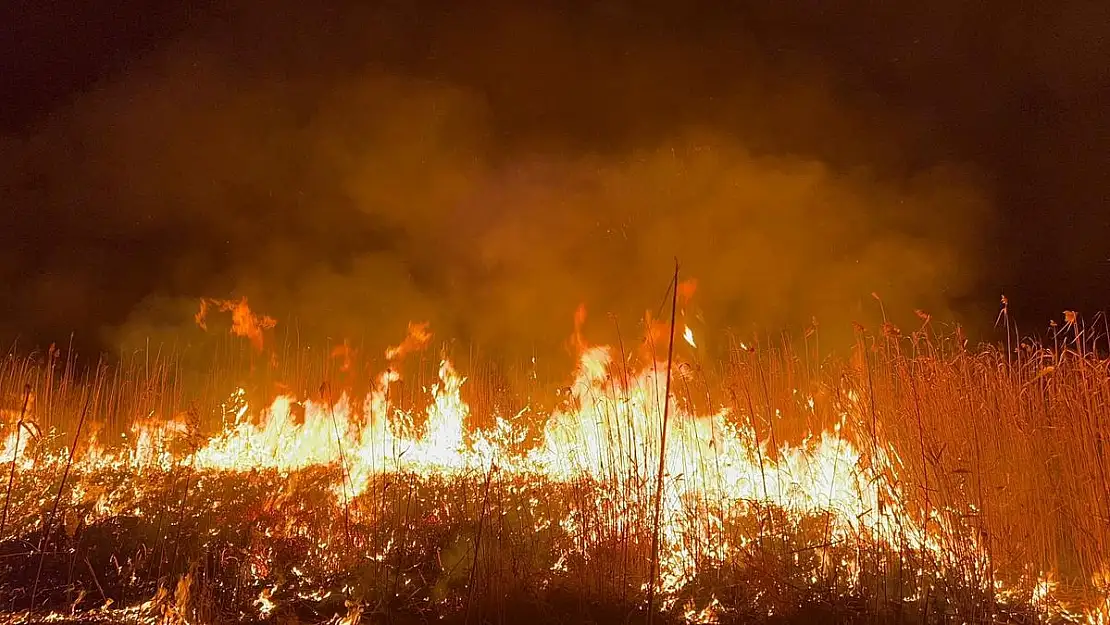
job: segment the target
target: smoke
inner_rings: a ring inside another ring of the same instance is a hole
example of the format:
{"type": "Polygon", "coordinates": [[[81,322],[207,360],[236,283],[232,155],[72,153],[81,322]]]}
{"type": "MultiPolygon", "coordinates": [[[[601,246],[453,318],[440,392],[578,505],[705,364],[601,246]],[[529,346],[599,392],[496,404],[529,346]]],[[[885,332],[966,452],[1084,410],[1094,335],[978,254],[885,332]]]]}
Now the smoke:
{"type": "Polygon", "coordinates": [[[887,310],[905,314],[919,308],[943,317],[977,285],[981,244],[991,213],[989,190],[976,170],[930,147],[929,127],[913,114],[852,93],[823,62],[737,40],[725,58],[692,38],[639,34],[641,29],[605,30],[628,19],[615,4],[576,26],[553,10],[523,9],[425,18],[387,5],[325,13],[231,11],[224,21],[187,33],[77,96],[27,133],[0,142],[0,199],[9,208],[0,227],[18,236],[0,248],[0,273],[10,289],[0,311],[1,333],[39,339],[76,333],[106,349],[190,335],[198,298],[250,299],[251,305],[308,341],[349,339],[384,348],[404,336],[409,320],[429,321],[437,337],[477,342],[510,355],[562,349],[580,302],[590,310],[591,335],[609,338],[615,318],[630,328],[663,297],[675,256],[685,276],[698,278],[697,323],[708,329],[798,329],[819,318],[823,331],[851,333],[851,321],[875,317],[877,292],[887,310]]]}

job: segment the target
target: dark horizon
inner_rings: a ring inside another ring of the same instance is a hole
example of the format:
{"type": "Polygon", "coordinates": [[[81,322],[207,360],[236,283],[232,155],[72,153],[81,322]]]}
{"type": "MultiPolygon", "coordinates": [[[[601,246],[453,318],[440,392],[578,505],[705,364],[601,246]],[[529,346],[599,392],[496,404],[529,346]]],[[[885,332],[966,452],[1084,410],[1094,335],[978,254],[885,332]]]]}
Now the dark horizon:
{"type": "Polygon", "coordinates": [[[873,291],[889,310],[912,319],[917,308],[970,325],[989,339],[1002,294],[1021,328],[1030,334],[1073,309],[1089,320],[1110,306],[1110,108],[1110,5],[1083,1],[1029,9],[998,1],[877,7],[869,3],[696,2],[634,4],[617,0],[515,3],[487,0],[461,9],[449,2],[340,2],[318,10],[291,3],[156,3],[9,4],[0,25],[0,200],[0,272],[9,288],[0,309],[0,340],[42,345],[74,335],[85,350],[111,350],[144,335],[167,336],[191,324],[190,309],[199,297],[247,297],[260,310],[337,340],[354,333],[384,345],[400,337],[406,320],[429,320],[440,336],[496,344],[563,343],[578,302],[603,321],[607,312],[636,316],[659,298],[675,255],[699,282],[698,302],[707,326],[798,327],[816,315],[825,329],[874,313],[873,291]]]}

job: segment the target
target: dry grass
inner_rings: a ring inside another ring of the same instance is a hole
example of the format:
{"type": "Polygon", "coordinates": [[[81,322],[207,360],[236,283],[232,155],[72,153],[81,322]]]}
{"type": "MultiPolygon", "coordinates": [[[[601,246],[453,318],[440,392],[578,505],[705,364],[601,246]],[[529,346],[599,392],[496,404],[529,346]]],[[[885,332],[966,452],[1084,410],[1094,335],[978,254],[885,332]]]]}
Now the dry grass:
{"type": "MultiPolygon", "coordinates": [[[[45,434],[36,442],[37,465],[15,475],[0,553],[0,605],[13,613],[30,608],[33,571],[43,562],[35,602],[36,610],[87,610],[112,600],[116,606],[145,602],[165,590],[146,612],[196,622],[226,622],[256,619],[259,593],[276,584],[274,618],[314,623],[350,613],[355,599],[363,619],[445,619],[456,622],[623,622],[640,618],[650,567],[650,486],[613,488],[582,480],[564,485],[495,472],[445,479],[400,473],[379,476],[365,494],[344,506],[320,494],[337,481],[338,466],[287,474],[201,474],[180,463],[146,471],[77,472],[64,486],[58,523],[44,533],[44,520],[61,485],[60,464],[46,461],[46,452],[70,445],[65,435],[88,401],[91,427],[78,445],[112,440],[137,419],[188,412],[198,432],[218,428],[220,417],[211,411],[240,380],[255,394],[272,393],[280,381],[302,394],[333,392],[346,375],[330,360],[289,345],[272,368],[269,361],[227,344],[203,367],[195,354],[155,353],[131,354],[115,366],[83,371],[53,353],[9,357],[0,364],[0,389],[8,430],[18,421],[22,389],[29,385],[35,399],[27,417],[45,434]],[[113,492],[115,513],[107,517],[93,513],[90,492],[113,492]]],[[[953,544],[945,562],[864,542],[829,545],[826,519],[819,514],[801,520],[785,514],[770,501],[728,510],[709,500],[692,505],[692,554],[711,553],[717,545],[748,543],[726,563],[704,561],[695,580],[663,611],[664,622],[679,618],[687,602],[699,608],[716,598],[722,622],[808,622],[814,620],[916,622],[1051,620],[1051,606],[996,594],[992,579],[1000,579],[1032,597],[1039,573],[1053,571],[1060,586],[1059,597],[1078,602],[1091,592],[1091,580],[1110,563],[1110,465],[1103,445],[1110,430],[1110,364],[1070,326],[1051,349],[1011,343],[1016,349],[964,349],[958,337],[921,332],[906,337],[889,327],[876,337],[861,332],[854,354],[843,360],[818,358],[807,343],[735,345],[721,361],[684,365],[675,392],[701,411],[728,404],[772,450],[841,421],[836,406],[850,393],[859,407],[844,433],[864,451],[882,439],[900,452],[902,490],[924,517],[938,514],[978,536],[990,556],[987,570],[953,544]],[[857,577],[817,557],[819,549],[864,563],[857,577]]],[[[476,419],[521,403],[531,384],[523,371],[493,372],[489,363],[472,362],[467,392],[476,419]]],[[[414,361],[400,404],[418,405],[424,365],[414,361]]],[[[925,529],[941,533],[940,520],[925,529]]]]}

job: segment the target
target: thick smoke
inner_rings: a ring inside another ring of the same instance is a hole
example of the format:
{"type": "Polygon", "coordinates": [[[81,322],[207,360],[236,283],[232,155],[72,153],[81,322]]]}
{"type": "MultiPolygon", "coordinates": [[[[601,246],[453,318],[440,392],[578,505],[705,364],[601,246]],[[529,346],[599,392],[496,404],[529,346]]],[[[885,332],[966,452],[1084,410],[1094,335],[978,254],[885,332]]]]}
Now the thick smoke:
{"type": "Polygon", "coordinates": [[[415,18],[415,10],[383,7],[331,13],[233,11],[136,60],[79,95],[26,132],[0,143],[4,228],[19,238],[0,248],[0,276],[9,287],[1,314],[4,336],[65,338],[71,330],[107,349],[189,333],[199,297],[246,297],[307,341],[350,339],[381,347],[400,339],[409,320],[429,320],[438,337],[477,342],[514,355],[559,348],[566,340],[577,304],[587,304],[595,337],[614,332],[608,312],[630,328],[662,298],[676,256],[685,276],[698,278],[698,323],[709,329],[799,329],[818,317],[823,331],[851,333],[851,321],[874,319],[879,294],[887,311],[905,316],[918,307],[943,317],[977,285],[991,196],[976,170],[933,149],[926,121],[854,91],[822,62],[741,39],[728,45],[654,31],[613,5],[575,20],[554,10],[522,9],[415,18]]]}

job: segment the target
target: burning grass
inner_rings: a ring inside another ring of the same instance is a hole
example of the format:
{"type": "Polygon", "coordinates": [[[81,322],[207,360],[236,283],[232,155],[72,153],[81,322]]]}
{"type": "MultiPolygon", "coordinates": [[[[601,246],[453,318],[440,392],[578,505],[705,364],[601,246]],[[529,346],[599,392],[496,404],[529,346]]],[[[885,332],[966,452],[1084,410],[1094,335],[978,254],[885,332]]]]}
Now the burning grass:
{"type": "MultiPolygon", "coordinates": [[[[403,393],[399,366],[369,378],[366,393],[334,391],[330,384],[307,396],[254,397],[270,380],[246,390],[219,389],[230,377],[223,369],[198,386],[170,358],[138,361],[82,378],[54,357],[9,358],[0,369],[0,389],[14,397],[1,460],[9,478],[0,536],[0,604],[15,618],[189,622],[448,622],[621,622],[643,618],[647,595],[655,587],[658,622],[809,622],[813,620],[917,622],[1106,622],[1110,615],[1110,491],[1104,447],[1110,415],[1110,367],[1077,338],[1055,349],[967,350],[955,338],[920,332],[904,338],[888,327],[878,338],[862,334],[851,359],[825,359],[788,345],[734,345],[726,359],[704,367],[690,331],[674,362],[675,384],[669,399],[664,391],[665,361],[584,343],[567,391],[553,411],[504,411],[500,406],[519,404],[461,376],[446,356],[420,393],[403,393]],[[657,523],[655,511],[664,404],[670,412],[657,523]],[[656,531],[659,545],[658,575],[652,575],[656,531]]],[[[301,362],[300,380],[329,380],[301,362]]]]}

